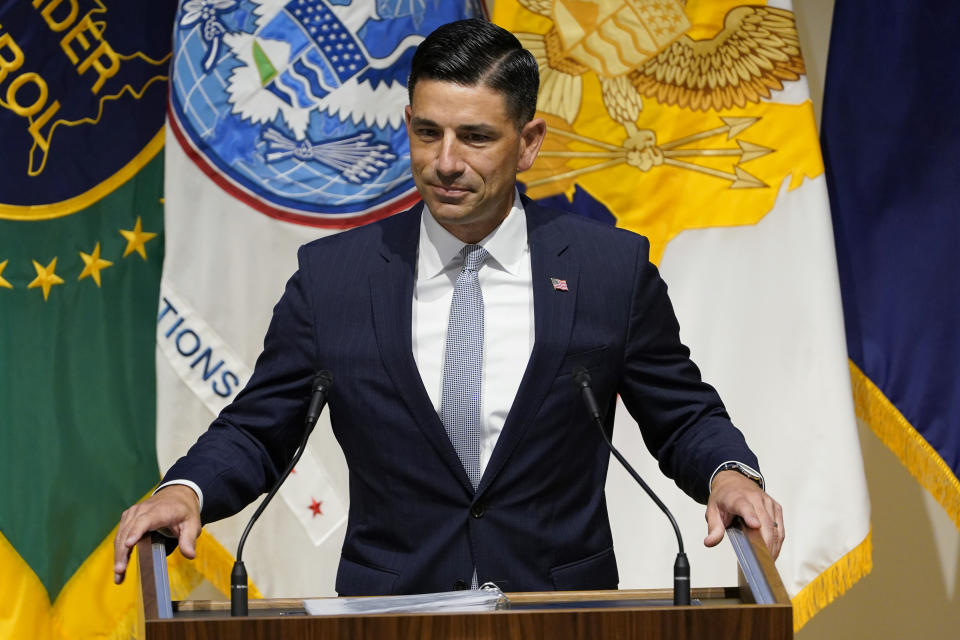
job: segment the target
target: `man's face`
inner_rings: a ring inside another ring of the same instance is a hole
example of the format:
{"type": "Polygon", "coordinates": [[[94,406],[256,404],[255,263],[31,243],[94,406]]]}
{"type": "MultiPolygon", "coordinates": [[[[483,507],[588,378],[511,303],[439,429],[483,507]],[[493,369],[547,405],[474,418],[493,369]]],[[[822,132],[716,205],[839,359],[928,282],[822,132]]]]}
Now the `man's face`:
{"type": "Polygon", "coordinates": [[[411,105],[406,107],[405,116],[410,141],[412,174],[420,195],[438,222],[461,241],[474,243],[486,236],[506,217],[512,205],[516,173],[532,166],[545,134],[545,122],[541,119],[532,120],[519,130],[515,121],[508,115],[505,96],[484,85],[468,86],[433,80],[419,80],[415,87],[411,105]]]}

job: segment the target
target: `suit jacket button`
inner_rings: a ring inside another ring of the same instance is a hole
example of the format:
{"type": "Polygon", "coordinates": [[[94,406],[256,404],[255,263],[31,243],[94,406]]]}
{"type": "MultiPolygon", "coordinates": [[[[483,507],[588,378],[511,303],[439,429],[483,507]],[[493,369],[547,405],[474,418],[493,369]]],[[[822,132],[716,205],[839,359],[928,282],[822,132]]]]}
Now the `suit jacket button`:
{"type": "Polygon", "coordinates": [[[470,510],[471,516],[478,519],[484,516],[485,511],[485,507],[483,503],[477,503],[473,504],[470,510]]]}
{"type": "Polygon", "coordinates": [[[465,582],[463,580],[457,579],[453,585],[453,590],[458,591],[462,590],[466,590],[467,586],[465,582]]]}

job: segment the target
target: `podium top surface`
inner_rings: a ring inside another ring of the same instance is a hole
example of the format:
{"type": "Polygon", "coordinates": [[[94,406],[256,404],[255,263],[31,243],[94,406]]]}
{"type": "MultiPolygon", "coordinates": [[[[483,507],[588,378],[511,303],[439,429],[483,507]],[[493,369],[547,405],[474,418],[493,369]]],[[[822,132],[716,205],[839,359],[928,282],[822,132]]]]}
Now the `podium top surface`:
{"type": "Polygon", "coordinates": [[[793,637],[792,605],[757,531],[732,532],[739,565],[739,586],[692,589],[693,604],[673,607],[670,589],[558,592],[506,593],[510,607],[494,611],[456,612],[375,613],[354,615],[308,616],[301,598],[250,600],[248,617],[230,617],[230,602],[200,601],[170,602],[163,545],[154,545],[147,536],[138,545],[146,639],[151,640],[181,640],[222,638],[258,640],[281,637],[292,640],[352,638],[401,640],[466,639],[579,640],[607,638],[630,640],[788,640],[793,637]]]}

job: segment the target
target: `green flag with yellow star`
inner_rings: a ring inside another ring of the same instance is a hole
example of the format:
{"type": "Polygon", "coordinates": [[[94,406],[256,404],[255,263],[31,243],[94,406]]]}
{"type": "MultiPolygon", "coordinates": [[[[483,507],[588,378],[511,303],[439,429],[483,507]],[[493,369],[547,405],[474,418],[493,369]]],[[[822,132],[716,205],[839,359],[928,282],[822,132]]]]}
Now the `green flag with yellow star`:
{"type": "Polygon", "coordinates": [[[163,129],[174,2],[68,2],[41,0],[0,5],[0,227],[0,487],[0,638],[130,637],[136,630],[136,580],[119,588],[112,585],[112,532],[122,510],[151,490],[158,478],[155,448],[155,325],[163,249],[163,129]]]}

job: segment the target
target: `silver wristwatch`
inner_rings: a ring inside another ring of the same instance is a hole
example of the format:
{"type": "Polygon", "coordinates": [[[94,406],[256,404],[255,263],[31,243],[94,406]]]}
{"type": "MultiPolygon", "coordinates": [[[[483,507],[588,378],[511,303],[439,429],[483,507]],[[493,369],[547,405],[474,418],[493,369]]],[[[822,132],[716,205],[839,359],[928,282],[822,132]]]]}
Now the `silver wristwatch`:
{"type": "Polygon", "coordinates": [[[738,472],[756,483],[761,489],[765,489],[765,485],[763,477],[755,470],[748,466],[736,461],[730,461],[719,466],[714,474],[714,477],[722,471],[730,470],[738,472]]]}

